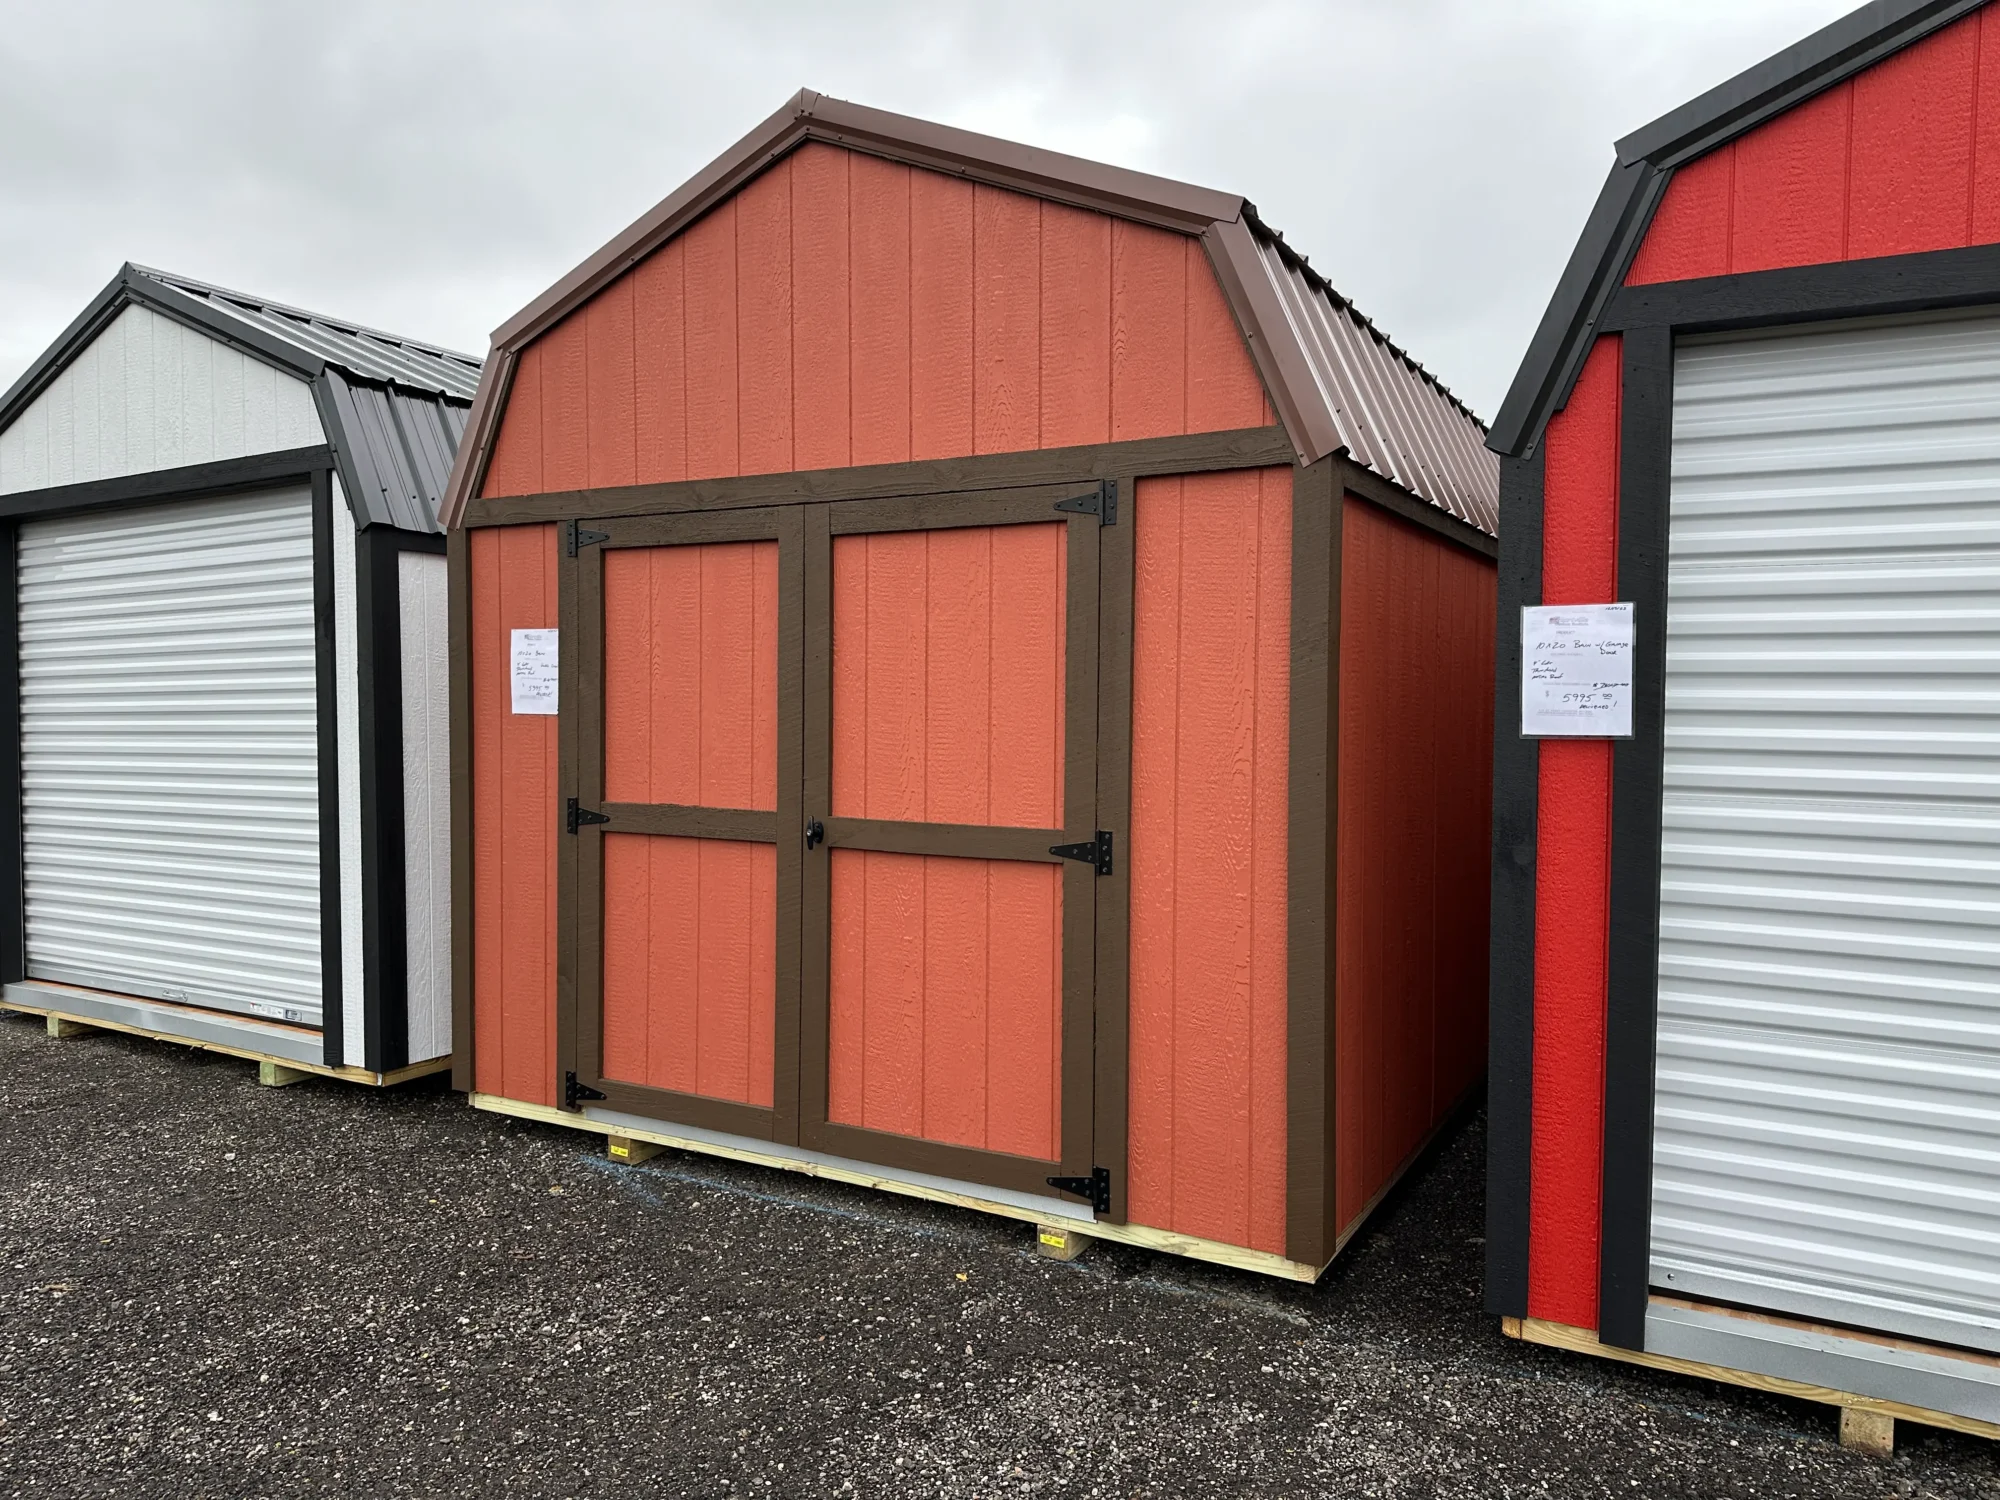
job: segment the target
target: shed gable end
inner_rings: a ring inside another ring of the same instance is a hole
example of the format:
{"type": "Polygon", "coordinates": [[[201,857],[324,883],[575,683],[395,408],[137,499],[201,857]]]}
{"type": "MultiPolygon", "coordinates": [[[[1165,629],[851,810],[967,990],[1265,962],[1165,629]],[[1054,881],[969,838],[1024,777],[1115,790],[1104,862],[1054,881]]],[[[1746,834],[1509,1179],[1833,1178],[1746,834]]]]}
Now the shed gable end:
{"type": "Polygon", "coordinates": [[[781,160],[521,351],[482,492],[494,496],[955,457],[1259,426],[1276,419],[1199,239],[813,141],[781,160]]]}
{"type": "Polygon", "coordinates": [[[1674,174],[1625,280],[1635,285],[2000,243],[2000,19],[1988,5],[1680,168],[1674,174]]]}
{"type": "Polygon", "coordinates": [[[10,494],[315,445],[326,442],[310,384],[145,306],[128,303],[0,434],[0,494],[10,494]]]}

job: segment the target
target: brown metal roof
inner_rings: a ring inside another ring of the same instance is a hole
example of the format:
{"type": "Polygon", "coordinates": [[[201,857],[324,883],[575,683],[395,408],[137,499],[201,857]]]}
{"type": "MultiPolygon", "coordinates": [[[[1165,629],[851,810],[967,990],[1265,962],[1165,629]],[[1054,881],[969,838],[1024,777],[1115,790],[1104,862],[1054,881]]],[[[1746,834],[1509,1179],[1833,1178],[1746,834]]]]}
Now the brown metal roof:
{"type": "Polygon", "coordinates": [[[1261,222],[1244,198],[801,91],[742,140],[495,331],[442,509],[445,525],[455,525],[483,478],[516,359],[527,345],[786,154],[808,141],[818,141],[1201,237],[1292,443],[1304,463],[1340,450],[1426,501],[1489,534],[1497,531],[1498,461],[1485,447],[1485,427],[1459,400],[1364,318],[1261,222]]]}

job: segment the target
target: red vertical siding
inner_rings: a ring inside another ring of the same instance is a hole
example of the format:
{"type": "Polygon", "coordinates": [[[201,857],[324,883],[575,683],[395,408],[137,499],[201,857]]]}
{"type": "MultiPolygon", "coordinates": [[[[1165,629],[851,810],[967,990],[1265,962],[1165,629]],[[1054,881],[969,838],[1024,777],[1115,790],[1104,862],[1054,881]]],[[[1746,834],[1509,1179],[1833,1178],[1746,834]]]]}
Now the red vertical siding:
{"type": "Polygon", "coordinates": [[[1483,772],[1490,748],[1495,574],[1494,566],[1351,496],[1344,505],[1341,563],[1337,919],[1335,952],[1337,1223],[1349,1228],[1484,1069],[1490,780],[1483,772]]]}
{"type": "MultiPolygon", "coordinates": [[[[1595,1327],[1600,1213],[1612,745],[1606,740],[1543,740],[1540,749],[1535,951],[1535,1024],[1529,1276],[1529,1315],[1585,1327],[1595,1327]]],[[[1619,338],[1599,338],[1565,410],[1551,422],[1546,432],[1543,600],[1553,604],[1615,601],[1621,357],[1619,338]]]]}
{"type": "Polygon", "coordinates": [[[1961,247],[2000,240],[2000,74],[1994,53],[2000,45],[2000,19],[1984,8],[1675,172],[1627,280],[1636,284],[1961,247]]]}
{"type": "Polygon", "coordinates": [[[1136,504],[1130,915],[1129,1215],[1133,1222],[1282,1254],[1285,1248],[1287,969],[1286,931],[1291,493],[1289,470],[1266,470],[1140,481],[1136,504]]]}
{"type": "MultiPolygon", "coordinates": [[[[1066,537],[1061,524],[837,537],[834,543],[834,815],[1053,828],[1062,822],[1066,537]]],[[[1053,866],[835,850],[833,862],[829,1112],[842,1123],[1042,1158],[1056,1157],[1060,1123],[1061,873],[1053,866]]]]}
{"type": "Polygon", "coordinates": [[[474,531],[470,559],[471,611],[475,1089],[548,1106],[555,1103],[555,1020],[557,797],[557,718],[511,713],[511,630],[553,627],[557,621],[558,535],[554,525],[474,531]]]}
{"type": "Polygon", "coordinates": [[[1217,429],[1274,420],[1199,240],[813,143],[780,162],[524,350],[483,492],[491,497],[590,484],[648,482],[1017,450],[1217,429]]]}
{"type": "MultiPolygon", "coordinates": [[[[758,542],[615,550],[604,557],[606,800],[759,809],[776,808],[777,544],[758,542]]],[[[775,983],[775,850],[772,845],[610,834],[604,845],[603,1058],[607,1077],[766,1106],[772,1102],[775,983]]]]}

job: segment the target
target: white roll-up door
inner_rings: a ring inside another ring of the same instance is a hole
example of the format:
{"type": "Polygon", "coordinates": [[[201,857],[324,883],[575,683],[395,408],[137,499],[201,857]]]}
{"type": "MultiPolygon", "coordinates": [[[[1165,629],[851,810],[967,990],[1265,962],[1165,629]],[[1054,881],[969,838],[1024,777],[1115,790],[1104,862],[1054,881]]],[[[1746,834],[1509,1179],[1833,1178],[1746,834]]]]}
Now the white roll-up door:
{"type": "Polygon", "coordinates": [[[1665,783],[1651,1265],[1656,1289],[1991,1350],[2000,1349],[2000,317],[1963,316],[1683,343],[1676,356],[1665,724],[1665,783]]]}
{"type": "Polygon", "coordinates": [[[310,498],[303,488],[23,524],[19,555],[23,795],[27,961],[29,976],[317,1026],[321,1020],[318,771],[310,498]]]}

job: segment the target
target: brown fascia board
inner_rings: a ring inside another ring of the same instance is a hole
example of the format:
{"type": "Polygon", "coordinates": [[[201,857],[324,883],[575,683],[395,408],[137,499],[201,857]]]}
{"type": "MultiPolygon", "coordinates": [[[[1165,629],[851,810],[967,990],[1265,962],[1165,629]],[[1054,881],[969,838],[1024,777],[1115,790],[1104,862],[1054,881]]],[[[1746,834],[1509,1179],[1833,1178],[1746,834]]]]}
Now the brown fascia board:
{"type": "Polygon", "coordinates": [[[1251,258],[1225,275],[1224,286],[1288,429],[1314,459],[1331,450],[1306,413],[1292,394],[1291,378],[1312,379],[1288,339],[1271,337],[1283,324],[1274,294],[1256,295],[1266,282],[1243,217],[1244,198],[803,91],[495,331],[439,519],[448,527],[457,523],[475,485],[482,479],[518,351],[788,153],[811,139],[1204,238],[1220,272],[1246,254],[1251,258]],[[1213,231],[1235,226],[1219,250],[1213,231]]]}
{"type": "Polygon", "coordinates": [[[1259,373],[1302,462],[1309,464],[1337,451],[1344,451],[1330,408],[1319,391],[1316,378],[1267,273],[1252,231],[1241,214],[1232,219],[1214,221],[1202,236],[1227,301],[1235,313],[1259,373]]]}

